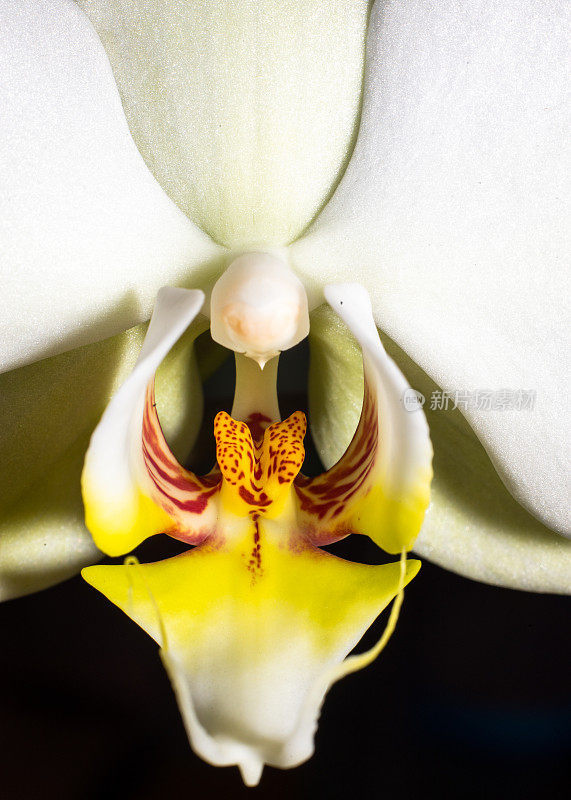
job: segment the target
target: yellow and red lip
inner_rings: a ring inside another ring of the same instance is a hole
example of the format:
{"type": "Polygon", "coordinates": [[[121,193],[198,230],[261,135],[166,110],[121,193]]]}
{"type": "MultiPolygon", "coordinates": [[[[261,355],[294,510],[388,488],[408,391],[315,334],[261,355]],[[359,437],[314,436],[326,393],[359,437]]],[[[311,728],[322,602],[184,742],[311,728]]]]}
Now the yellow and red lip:
{"type": "MultiPolygon", "coordinates": [[[[202,294],[174,288],[161,291],[138,365],[108,408],[92,438],[82,479],[87,522],[100,549],[111,555],[125,554],[151,534],[166,533],[195,546],[186,553],[154,564],[88,567],[83,577],[142,626],[161,645],[163,659],[173,683],[193,748],[212,764],[238,764],[247,783],[256,784],[265,763],[287,768],[311,756],[316,719],[330,683],[370,662],[383,647],[395,625],[403,588],[419,570],[419,561],[405,561],[428,503],[431,449],[424,416],[405,413],[400,399],[407,382],[384,352],[374,328],[366,294],[358,287],[329,287],[327,298],[334,309],[340,296],[350,300],[339,312],[363,348],[365,393],[360,423],[348,451],[332,469],[317,478],[303,477],[305,415],[298,411],[282,422],[275,418],[275,368],[257,369],[250,400],[240,397],[241,420],[221,411],[214,422],[217,465],[208,475],[198,476],[181,466],[167,445],[158,417],[153,389],[155,372],[164,356],[201,308],[202,294]],[[352,533],[367,534],[386,551],[401,554],[401,562],[374,567],[342,560],[320,549],[320,545],[352,533]],[[384,636],[370,653],[346,658],[375,618],[398,595],[384,636]]],[[[242,371],[252,369],[242,355],[237,358],[237,386],[245,387],[242,371]]]]}

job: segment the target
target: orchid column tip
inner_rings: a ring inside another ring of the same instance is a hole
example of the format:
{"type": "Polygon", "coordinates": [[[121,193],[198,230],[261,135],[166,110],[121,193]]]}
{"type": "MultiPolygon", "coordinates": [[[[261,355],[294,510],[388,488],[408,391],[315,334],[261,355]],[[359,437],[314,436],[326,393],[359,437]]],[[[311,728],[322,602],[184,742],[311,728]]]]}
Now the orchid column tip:
{"type": "Polygon", "coordinates": [[[252,252],[241,255],[233,261],[215,285],[211,296],[211,334],[213,339],[227,348],[246,355],[256,361],[262,370],[268,360],[299,343],[309,332],[308,302],[304,288],[282,257],[274,253],[260,252],[252,252]]]}

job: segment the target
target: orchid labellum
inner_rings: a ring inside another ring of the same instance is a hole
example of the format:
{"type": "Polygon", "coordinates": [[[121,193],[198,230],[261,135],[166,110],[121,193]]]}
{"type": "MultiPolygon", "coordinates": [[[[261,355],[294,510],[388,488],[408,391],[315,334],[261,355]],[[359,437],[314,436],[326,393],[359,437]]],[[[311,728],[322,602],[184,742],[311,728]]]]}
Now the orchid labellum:
{"type": "Polygon", "coordinates": [[[2,120],[0,232],[4,304],[0,342],[2,419],[0,597],[13,597],[43,588],[78,572],[158,641],[192,746],[210,764],[238,764],[247,784],[256,784],[265,763],[288,768],[310,757],[319,709],[330,684],[375,659],[393,631],[405,586],[420,568],[408,550],[477,580],[534,591],[569,592],[571,585],[567,472],[568,393],[560,383],[564,295],[561,150],[564,125],[565,5],[557,0],[405,1],[329,0],[0,0],[2,120]],[[186,460],[200,427],[202,404],[194,341],[209,329],[212,339],[237,355],[233,411],[215,419],[216,465],[198,475],[186,460]],[[310,336],[309,425],[326,471],[314,478],[303,475],[306,418],[300,411],[281,421],[276,386],[279,354],[310,336]],[[340,559],[322,548],[351,534],[364,534],[399,561],[373,567],[340,559]],[[129,554],[147,538],[161,533],[189,544],[182,555],[145,565],[129,554]],[[436,392],[494,397],[494,402],[449,408],[425,405],[432,439],[420,404],[408,406],[412,384],[424,399],[436,392]],[[385,632],[372,651],[349,655],[369,626],[394,599],[385,632]],[[498,402],[525,389],[535,392],[532,409],[498,402]],[[95,565],[101,556],[127,556],[124,564],[95,565]]]}

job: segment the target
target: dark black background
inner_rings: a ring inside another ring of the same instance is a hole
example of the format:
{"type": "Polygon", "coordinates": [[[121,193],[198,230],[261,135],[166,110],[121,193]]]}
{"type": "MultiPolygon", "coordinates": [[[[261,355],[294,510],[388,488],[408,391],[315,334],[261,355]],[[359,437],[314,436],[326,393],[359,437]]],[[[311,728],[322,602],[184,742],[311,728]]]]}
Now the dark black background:
{"type": "MultiPolygon", "coordinates": [[[[408,587],[397,632],[375,664],[333,686],[325,702],[316,739],[316,754],[308,763],[287,772],[266,767],[259,788],[244,789],[237,768],[213,768],[200,761],[190,750],[173,695],[154,642],[116,608],[78,578],[38,594],[0,605],[0,797],[4,800],[162,800],[169,797],[280,798],[484,798],[488,799],[568,798],[571,773],[571,702],[568,598],[519,592],[475,583],[425,562],[417,579],[408,587]]],[[[336,547],[339,554],[374,564],[378,551],[363,537],[352,537],[336,547]]],[[[360,644],[362,648],[372,645],[383,629],[383,616],[360,644]]],[[[142,562],[155,558],[158,536],[139,550],[142,562]]],[[[206,417],[222,404],[214,386],[206,417]]]]}
{"type": "MultiPolygon", "coordinates": [[[[370,667],[334,686],[326,699],[316,740],[316,755],[306,764],[290,772],[266,768],[259,789],[244,789],[236,768],[218,769],[202,763],[189,749],[171,689],[152,640],[79,578],[33,596],[0,606],[2,648],[0,668],[1,688],[0,796],[6,799],[115,798],[220,797],[299,798],[376,797],[563,798],[569,796],[571,733],[571,699],[569,687],[568,600],[563,597],[534,595],[477,584],[425,563],[418,578],[408,588],[398,630],[382,656],[370,667]]],[[[371,644],[382,627],[382,620],[363,643],[371,644]]]]}

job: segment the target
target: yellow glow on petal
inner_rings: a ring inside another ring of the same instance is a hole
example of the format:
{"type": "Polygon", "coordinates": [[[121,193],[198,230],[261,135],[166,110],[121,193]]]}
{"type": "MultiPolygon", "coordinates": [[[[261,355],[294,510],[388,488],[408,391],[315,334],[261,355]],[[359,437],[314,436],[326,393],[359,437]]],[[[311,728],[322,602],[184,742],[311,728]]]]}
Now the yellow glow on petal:
{"type": "Polygon", "coordinates": [[[387,495],[382,484],[374,484],[368,494],[357,500],[352,511],[352,527],[355,532],[367,535],[386,552],[395,554],[404,548],[407,551],[411,549],[421,527],[430,499],[431,470],[426,470],[418,479],[417,483],[413,488],[409,487],[406,495],[392,497],[387,495]]]}
{"type": "Polygon", "coordinates": [[[330,307],[324,306],[312,314],[310,337],[312,359],[309,393],[312,434],[319,454],[329,471],[308,480],[295,482],[300,508],[300,525],[315,545],[327,544],[353,533],[366,534],[381,548],[395,555],[411,548],[420,529],[430,496],[432,446],[425,418],[421,410],[411,413],[406,410],[403,399],[411,389],[404,376],[382,346],[365,290],[356,283],[325,287],[324,292],[330,307]],[[344,410],[343,414],[333,413],[340,404],[344,410]]]}
{"type": "Polygon", "coordinates": [[[98,548],[109,556],[116,557],[132,550],[147,538],[158,533],[176,530],[177,524],[170,516],[151,499],[139,490],[127,493],[122,502],[117,504],[111,503],[93,487],[85,472],[82,478],[82,488],[85,511],[85,522],[98,548]]]}
{"type": "MultiPolygon", "coordinates": [[[[84,569],[82,574],[86,581],[103,593],[158,641],[162,642],[157,609],[165,626],[169,649],[181,652],[199,668],[201,658],[223,657],[228,667],[239,669],[247,663],[251,666],[286,647],[291,637],[303,637],[316,655],[327,653],[338,656],[343,648],[350,650],[376,617],[398,593],[400,582],[400,563],[372,566],[349,562],[313,547],[291,548],[280,543],[274,522],[259,521],[259,569],[251,570],[257,525],[248,522],[245,535],[231,545],[216,546],[205,543],[179,556],[151,564],[141,565],[130,576],[129,567],[98,565],[84,569]],[[227,635],[231,635],[232,661],[224,654],[229,645],[227,635]]],[[[418,573],[420,562],[407,560],[404,586],[418,573]]]]}
{"type": "Polygon", "coordinates": [[[253,428],[259,436],[254,443],[249,426],[221,412],[214,423],[222,482],[213,534],[193,549],[177,557],[143,566],[129,558],[123,566],[97,566],[84,569],[83,577],[136,622],[159,643],[193,749],[212,765],[238,764],[248,785],[258,782],[264,763],[286,768],[304,762],[313,753],[313,737],[322,700],[331,683],[371,662],[386,644],[395,627],[404,587],[417,573],[421,562],[407,561],[403,550],[400,563],[375,566],[347,562],[308,543],[297,527],[295,499],[291,486],[304,460],[305,416],[300,412],[265,429],[253,428]],[[372,651],[346,658],[378,615],[397,596],[384,634],[372,651]]]}
{"type": "Polygon", "coordinates": [[[333,681],[369,663],[390,637],[399,607],[391,615],[387,629],[377,646],[363,655],[346,658],[376,617],[417,573],[421,563],[412,560],[375,567],[348,562],[312,547],[292,549],[279,543],[277,523],[263,520],[258,525],[246,519],[244,535],[229,546],[200,545],[187,553],[155,564],[124,566],[95,566],[84,569],[83,576],[161,644],[163,660],[173,683],[190,741],[197,754],[214,765],[238,764],[249,782],[256,782],[265,763],[287,768],[304,762],[313,753],[313,737],[324,694],[333,681]],[[258,568],[251,570],[256,531],[259,535],[258,568]]]}

